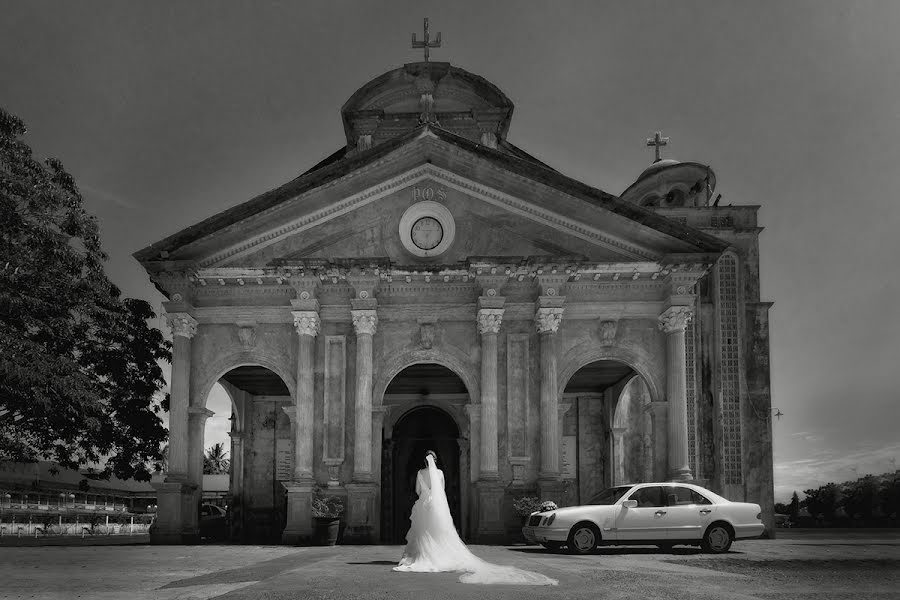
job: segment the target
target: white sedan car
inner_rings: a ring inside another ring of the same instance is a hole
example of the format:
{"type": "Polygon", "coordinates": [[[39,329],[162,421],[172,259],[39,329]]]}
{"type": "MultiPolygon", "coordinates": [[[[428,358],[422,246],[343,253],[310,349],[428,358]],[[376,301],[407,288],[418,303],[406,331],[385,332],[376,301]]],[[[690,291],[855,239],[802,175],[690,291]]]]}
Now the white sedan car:
{"type": "Polygon", "coordinates": [[[734,539],[758,538],[764,531],[760,506],[754,503],[732,502],[702,487],[684,483],[666,482],[618,486],[607,489],[593,497],[588,504],[532,513],[523,529],[524,536],[530,543],[538,543],[550,549],[558,549],[565,546],[573,553],[590,553],[600,545],[655,545],[667,549],[675,545],[699,545],[708,552],[721,553],[729,550],[734,539]]]}

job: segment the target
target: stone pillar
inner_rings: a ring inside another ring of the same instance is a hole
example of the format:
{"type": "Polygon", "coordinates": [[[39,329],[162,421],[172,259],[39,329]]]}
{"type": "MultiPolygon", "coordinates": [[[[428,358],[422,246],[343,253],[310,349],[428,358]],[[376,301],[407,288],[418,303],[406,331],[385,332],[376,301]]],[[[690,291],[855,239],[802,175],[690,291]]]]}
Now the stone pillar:
{"type": "Polygon", "coordinates": [[[297,382],[294,417],[295,431],[295,444],[293,478],[295,481],[312,480],[314,459],[314,417],[315,339],[320,329],[320,318],[318,312],[311,310],[304,311],[292,311],[295,326],[298,336],[297,382]]]}
{"type": "Polygon", "coordinates": [[[281,541],[286,544],[296,544],[310,539],[313,533],[311,507],[314,485],[314,413],[315,339],[319,332],[321,324],[318,312],[318,302],[305,293],[299,301],[294,301],[294,306],[309,309],[292,311],[295,328],[298,334],[297,389],[292,410],[285,409],[292,422],[294,437],[294,448],[292,481],[281,482],[287,493],[286,522],[281,541]]]}
{"type": "Polygon", "coordinates": [[[373,477],[372,468],[372,390],[373,368],[373,337],[377,327],[377,312],[373,309],[350,310],[357,337],[355,413],[354,460],[353,478],[355,482],[371,482],[373,477]]]}
{"type": "Polygon", "coordinates": [[[670,479],[674,481],[690,481],[692,477],[689,464],[687,424],[685,330],[693,312],[690,306],[672,306],[659,316],[659,326],[667,335],[667,400],[669,404],[668,419],[668,467],[670,479]]]}
{"type": "Polygon", "coordinates": [[[498,479],[498,457],[497,362],[497,338],[502,321],[503,309],[491,308],[483,308],[478,311],[478,328],[481,335],[481,434],[480,479],[498,479]]]}
{"type": "Polygon", "coordinates": [[[470,444],[470,460],[471,466],[470,481],[474,482],[478,480],[480,476],[481,434],[481,404],[467,404],[466,408],[469,418],[470,444]]]}
{"type": "Polygon", "coordinates": [[[621,485],[628,482],[625,481],[625,440],[626,428],[618,427],[611,430],[613,442],[613,456],[614,470],[613,485],[621,485]]]}
{"type": "Polygon", "coordinates": [[[555,348],[555,336],[561,320],[563,308],[559,307],[537,308],[535,319],[535,323],[540,339],[540,373],[541,377],[540,398],[540,433],[541,459],[539,476],[543,479],[559,479],[559,455],[560,439],[558,405],[557,359],[555,348]]]}
{"type": "Polygon", "coordinates": [[[185,541],[189,543],[199,543],[200,539],[199,520],[199,510],[202,499],[203,467],[205,453],[204,444],[205,422],[214,412],[201,406],[192,406],[188,408],[189,425],[188,430],[189,442],[188,449],[189,459],[188,480],[192,486],[190,490],[183,495],[184,507],[184,513],[182,529],[185,541]]]}
{"type": "Polygon", "coordinates": [[[188,477],[188,409],[190,405],[190,385],[192,340],[197,330],[197,321],[188,313],[170,313],[165,316],[173,333],[173,344],[170,395],[169,426],[169,451],[167,480],[177,480],[186,481],[188,477]]]}
{"type": "Polygon", "coordinates": [[[169,429],[169,468],[164,482],[152,484],[157,492],[157,517],[151,542],[155,544],[177,544],[189,542],[196,528],[196,508],[190,509],[196,487],[189,480],[189,419],[192,340],[197,330],[197,322],[189,313],[173,312],[166,315],[167,322],[173,333],[173,349],[170,394],[169,429]]]}

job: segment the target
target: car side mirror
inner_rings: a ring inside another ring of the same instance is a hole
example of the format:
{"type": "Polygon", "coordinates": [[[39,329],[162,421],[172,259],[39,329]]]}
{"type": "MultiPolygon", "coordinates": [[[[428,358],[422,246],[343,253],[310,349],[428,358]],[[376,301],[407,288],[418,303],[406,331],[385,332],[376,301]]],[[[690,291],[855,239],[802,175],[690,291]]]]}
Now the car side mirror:
{"type": "Polygon", "coordinates": [[[637,500],[630,499],[628,500],[623,501],[622,505],[626,508],[635,508],[639,505],[638,504],[637,500]]]}

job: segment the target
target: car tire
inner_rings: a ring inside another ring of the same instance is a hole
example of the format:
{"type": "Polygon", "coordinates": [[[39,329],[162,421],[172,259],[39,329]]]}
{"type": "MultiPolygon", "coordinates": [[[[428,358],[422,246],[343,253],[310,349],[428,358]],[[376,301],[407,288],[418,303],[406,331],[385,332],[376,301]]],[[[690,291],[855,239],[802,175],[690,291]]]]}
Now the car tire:
{"type": "Polygon", "coordinates": [[[568,547],[570,552],[574,554],[590,554],[596,550],[600,542],[601,538],[599,529],[592,523],[577,523],[571,530],[568,539],[568,547]]]}
{"type": "Polygon", "coordinates": [[[703,537],[701,547],[705,552],[718,554],[727,552],[730,548],[733,540],[730,528],[725,523],[713,523],[706,531],[703,537]]]}
{"type": "Polygon", "coordinates": [[[542,542],[541,545],[545,548],[552,551],[557,551],[561,549],[564,543],[560,542],[553,542],[550,541],[546,542],[542,542]]]}

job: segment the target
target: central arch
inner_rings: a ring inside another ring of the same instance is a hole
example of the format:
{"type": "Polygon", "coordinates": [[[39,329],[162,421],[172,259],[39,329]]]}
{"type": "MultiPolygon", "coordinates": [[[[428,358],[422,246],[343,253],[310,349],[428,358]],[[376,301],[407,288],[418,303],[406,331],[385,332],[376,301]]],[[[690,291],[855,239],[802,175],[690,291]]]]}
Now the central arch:
{"type": "Polygon", "coordinates": [[[417,363],[402,369],[386,387],[383,400],[388,416],[384,422],[381,463],[382,500],[381,515],[381,542],[386,543],[403,543],[410,524],[411,509],[417,497],[415,491],[416,474],[424,465],[425,452],[432,449],[437,454],[439,467],[444,473],[448,501],[454,522],[459,530],[463,531],[466,520],[468,456],[467,424],[463,417],[469,397],[466,385],[454,371],[436,363],[417,363]]]}

